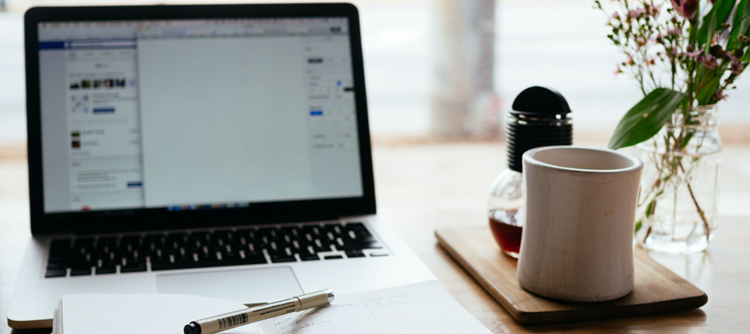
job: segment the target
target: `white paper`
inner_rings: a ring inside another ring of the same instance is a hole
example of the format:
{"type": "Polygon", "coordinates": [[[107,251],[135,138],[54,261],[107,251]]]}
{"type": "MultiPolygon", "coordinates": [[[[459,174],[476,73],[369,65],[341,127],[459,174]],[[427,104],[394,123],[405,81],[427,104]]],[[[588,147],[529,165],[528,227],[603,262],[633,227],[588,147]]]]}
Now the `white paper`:
{"type": "MultiPolygon", "coordinates": [[[[227,334],[415,334],[421,333],[438,334],[444,333],[481,334],[491,333],[483,325],[457,303],[438,281],[433,280],[409,285],[361,293],[337,296],[331,305],[282,316],[223,332],[227,334]]],[[[207,297],[180,295],[153,294],[149,295],[65,295],[60,302],[53,321],[53,334],[157,334],[182,333],[184,325],[191,321],[245,308],[242,304],[207,297]]]]}
{"type": "MultiPolygon", "coordinates": [[[[92,295],[68,295],[63,297],[58,308],[57,324],[53,323],[53,328],[57,328],[56,334],[151,334],[166,334],[170,333],[181,334],[185,325],[191,321],[245,308],[243,304],[217,299],[198,296],[159,294],[137,295],[92,295]]],[[[222,332],[229,334],[257,334],[261,333],[254,324],[222,332]]]]}
{"type": "Polygon", "coordinates": [[[61,333],[58,327],[60,326],[59,315],[59,308],[55,308],[53,319],[53,325],[51,334],[59,334],[61,333]]]}
{"type": "Polygon", "coordinates": [[[448,333],[489,333],[491,332],[457,303],[438,281],[428,281],[410,285],[336,297],[331,305],[266,320],[258,323],[264,334],[349,334],[353,333],[370,334],[382,333],[397,334],[427,333],[431,334],[448,333]]]}

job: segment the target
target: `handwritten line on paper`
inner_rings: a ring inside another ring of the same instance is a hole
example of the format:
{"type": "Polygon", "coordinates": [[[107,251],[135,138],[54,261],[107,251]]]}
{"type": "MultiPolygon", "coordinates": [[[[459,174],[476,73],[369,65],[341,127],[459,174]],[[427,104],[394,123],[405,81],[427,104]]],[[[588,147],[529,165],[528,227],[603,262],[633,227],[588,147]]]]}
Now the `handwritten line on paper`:
{"type": "Polygon", "coordinates": [[[405,294],[388,294],[390,295],[379,297],[372,297],[368,298],[368,304],[372,304],[376,308],[388,307],[406,305],[415,303],[413,299],[408,299],[409,297],[405,294]]]}
{"type": "Polygon", "coordinates": [[[490,332],[455,301],[438,281],[427,281],[409,285],[379,290],[339,296],[333,304],[304,312],[290,314],[261,322],[259,326],[265,334],[376,334],[387,333],[391,334],[440,333],[490,334],[490,332]]]}
{"type": "Polygon", "coordinates": [[[339,310],[356,306],[358,303],[344,303],[342,304],[331,304],[323,306],[304,312],[273,318],[274,333],[283,334],[292,334],[308,328],[333,322],[329,319],[316,319],[320,313],[330,313],[339,310]]]}
{"type": "Polygon", "coordinates": [[[375,314],[372,311],[367,303],[365,302],[364,298],[360,298],[360,299],[365,306],[368,311],[372,316],[374,318],[375,318],[375,314]]]}

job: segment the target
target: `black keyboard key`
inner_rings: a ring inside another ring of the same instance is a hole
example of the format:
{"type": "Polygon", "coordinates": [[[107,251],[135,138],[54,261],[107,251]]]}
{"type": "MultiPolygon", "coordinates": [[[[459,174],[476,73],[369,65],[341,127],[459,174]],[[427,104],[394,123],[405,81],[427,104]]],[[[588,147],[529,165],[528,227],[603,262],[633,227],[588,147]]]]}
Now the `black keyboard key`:
{"type": "Polygon", "coordinates": [[[48,260],[48,262],[52,262],[57,263],[66,264],[70,262],[72,258],[71,255],[54,254],[50,254],[48,260]]]}
{"type": "MultiPolygon", "coordinates": [[[[372,235],[367,229],[365,225],[362,223],[357,222],[355,223],[347,223],[345,227],[345,231],[353,233],[357,238],[371,237],[372,235]]],[[[348,234],[350,233],[345,233],[348,234]]]]}
{"type": "Polygon", "coordinates": [[[221,260],[224,261],[237,261],[242,259],[240,254],[237,252],[232,252],[224,251],[220,253],[221,255],[221,260]]]}
{"type": "Polygon", "coordinates": [[[362,251],[354,250],[352,251],[347,251],[346,254],[348,258],[356,258],[365,257],[365,255],[362,251]]]}
{"type": "Polygon", "coordinates": [[[269,227],[265,227],[263,228],[258,228],[257,232],[259,236],[266,236],[270,238],[271,240],[275,240],[278,238],[279,234],[279,230],[276,228],[269,227]]]}
{"type": "Polygon", "coordinates": [[[325,241],[327,242],[334,243],[337,238],[338,238],[338,234],[334,233],[330,231],[325,231],[321,237],[320,236],[321,241],[325,241]]]}
{"type": "Polygon", "coordinates": [[[184,262],[180,263],[152,263],[151,268],[152,271],[172,270],[183,269],[189,269],[203,267],[211,267],[211,265],[207,265],[210,263],[205,263],[205,265],[202,265],[197,262],[184,262]]]}
{"type": "Polygon", "coordinates": [[[296,262],[296,258],[293,256],[278,255],[274,256],[270,256],[272,264],[273,263],[281,263],[296,262]]]}
{"type": "Polygon", "coordinates": [[[157,248],[162,248],[163,246],[166,242],[166,236],[162,234],[156,234],[152,235],[146,235],[143,239],[142,244],[147,245],[154,245],[156,249],[157,248]]]}
{"type": "Polygon", "coordinates": [[[193,247],[200,248],[211,244],[211,237],[209,232],[201,231],[203,232],[194,232],[189,235],[187,245],[189,247],[193,247]]]}
{"type": "Polygon", "coordinates": [[[236,232],[229,230],[222,230],[220,231],[216,231],[214,232],[214,236],[218,239],[222,240],[222,243],[226,245],[227,244],[232,244],[237,242],[239,237],[235,235],[236,232]]]}
{"type": "Polygon", "coordinates": [[[317,252],[325,252],[330,251],[333,249],[331,247],[332,243],[323,239],[315,239],[313,243],[311,245],[315,250],[317,252]]]}
{"type": "Polygon", "coordinates": [[[61,269],[47,269],[45,273],[45,278],[61,277],[65,277],[67,274],[67,269],[63,268],[61,269]]]}
{"type": "Polygon", "coordinates": [[[137,235],[133,235],[129,236],[123,236],[120,240],[119,245],[123,248],[130,248],[127,246],[138,247],[141,243],[141,241],[142,237],[137,235]]]}
{"type": "Polygon", "coordinates": [[[89,267],[93,265],[96,259],[95,258],[90,255],[92,254],[85,253],[87,254],[76,255],[72,257],[68,263],[71,267],[89,267]]]}
{"type": "Polygon", "coordinates": [[[297,240],[293,240],[292,243],[290,243],[288,247],[290,248],[293,253],[298,253],[307,252],[307,244],[300,244],[297,240]]]}
{"type": "Polygon", "coordinates": [[[51,243],[49,251],[49,260],[62,259],[69,260],[73,254],[73,250],[71,247],[71,240],[62,241],[60,240],[56,240],[51,243]]]}
{"type": "Polygon", "coordinates": [[[299,254],[299,259],[303,261],[317,261],[321,259],[312,247],[305,247],[307,248],[301,250],[299,254]]]}
{"type": "Polygon", "coordinates": [[[286,226],[288,227],[282,227],[280,230],[282,236],[285,236],[292,240],[297,240],[301,237],[301,232],[299,228],[297,227],[292,227],[286,226]]]}
{"type": "Polygon", "coordinates": [[[91,275],[92,271],[91,267],[89,266],[85,266],[87,267],[75,267],[71,268],[71,276],[80,276],[91,275]]]}
{"type": "Polygon", "coordinates": [[[112,274],[116,273],[116,267],[114,266],[104,266],[100,267],[97,267],[95,271],[95,274],[98,275],[108,274],[112,274]]]}
{"type": "Polygon", "coordinates": [[[112,258],[106,257],[108,258],[103,258],[97,261],[97,266],[100,267],[113,267],[117,265],[122,263],[122,262],[121,258],[116,261],[112,258]]]}
{"type": "Polygon", "coordinates": [[[92,238],[81,238],[83,239],[78,239],[74,240],[73,245],[73,254],[83,254],[93,250],[94,243],[94,239],[92,238]]]}
{"type": "Polygon", "coordinates": [[[249,242],[248,244],[241,248],[242,250],[253,252],[258,252],[262,250],[264,245],[252,242],[249,242]]]}
{"type": "Polygon", "coordinates": [[[51,269],[64,269],[68,267],[63,263],[59,262],[58,262],[48,262],[46,267],[48,270],[51,269]]]}
{"type": "Polygon", "coordinates": [[[303,234],[309,234],[314,238],[312,239],[317,238],[321,233],[321,228],[318,226],[313,226],[307,225],[309,226],[303,226],[302,229],[303,234]]]}
{"type": "Polygon", "coordinates": [[[117,249],[118,247],[118,242],[117,238],[113,237],[110,237],[106,238],[101,238],[97,241],[95,249],[97,253],[108,253],[113,251],[117,249]]]}
{"type": "Polygon", "coordinates": [[[359,239],[345,241],[346,239],[339,240],[335,246],[337,250],[348,251],[352,250],[375,249],[379,249],[383,247],[374,237],[370,236],[359,239]]]}
{"type": "Polygon", "coordinates": [[[243,238],[247,241],[252,241],[256,240],[256,231],[253,229],[238,229],[237,232],[238,237],[243,238]]]}
{"type": "Polygon", "coordinates": [[[334,239],[335,238],[341,236],[343,229],[343,225],[341,224],[335,223],[337,224],[325,224],[323,227],[324,234],[327,233],[331,233],[334,239]]]}
{"type": "Polygon", "coordinates": [[[354,244],[350,244],[341,246],[337,245],[336,248],[337,250],[344,251],[362,250],[365,249],[382,249],[383,247],[380,243],[374,242],[370,243],[354,244]]]}
{"type": "Polygon", "coordinates": [[[242,251],[241,253],[241,257],[239,261],[240,263],[244,265],[257,264],[267,264],[268,262],[265,257],[262,253],[254,252],[246,252],[242,251]]]}
{"type": "Polygon", "coordinates": [[[120,268],[120,272],[123,273],[139,272],[143,272],[147,270],[146,264],[144,263],[129,263],[126,265],[122,265],[120,268]]]}
{"type": "Polygon", "coordinates": [[[320,260],[319,256],[316,254],[300,254],[300,259],[303,261],[316,261],[320,260]]]}
{"type": "Polygon", "coordinates": [[[293,258],[294,252],[292,252],[290,247],[283,247],[281,248],[267,248],[266,250],[270,257],[271,256],[289,257],[292,256],[293,258]]]}
{"type": "Polygon", "coordinates": [[[323,257],[325,258],[323,259],[328,260],[339,259],[343,259],[343,256],[341,255],[328,255],[323,257]]]}
{"type": "Polygon", "coordinates": [[[376,239],[372,238],[369,238],[365,240],[359,243],[357,243],[363,247],[361,248],[368,249],[378,249],[383,248],[382,244],[379,243],[376,239]]]}
{"type": "Polygon", "coordinates": [[[135,253],[131,254],[125,258],[128,264],[145,264],[146,262],[146,258],[144,257],[139,256],[138,252],[133,252],[135,253]]]}

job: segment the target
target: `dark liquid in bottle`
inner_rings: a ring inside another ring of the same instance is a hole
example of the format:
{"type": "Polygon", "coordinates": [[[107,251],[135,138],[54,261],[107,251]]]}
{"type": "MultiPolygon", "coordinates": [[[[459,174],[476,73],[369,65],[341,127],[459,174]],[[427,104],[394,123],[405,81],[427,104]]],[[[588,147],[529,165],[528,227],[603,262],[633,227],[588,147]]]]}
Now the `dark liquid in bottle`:
{"type": "MultiPolygon", "coordinates": [[[[489,220],[489,224],[495,239],[505,254],[506,254],[514,258],[518,258],[520,247],[522,232],[522,227],[517,225],[511,224],[515,223],[515,219],[510,219],[514,222],[510,223],[497,219],[495,214],[491,211],[489,220]]],[[[506,217],[510,212],[505,211],[506,217]]]]}

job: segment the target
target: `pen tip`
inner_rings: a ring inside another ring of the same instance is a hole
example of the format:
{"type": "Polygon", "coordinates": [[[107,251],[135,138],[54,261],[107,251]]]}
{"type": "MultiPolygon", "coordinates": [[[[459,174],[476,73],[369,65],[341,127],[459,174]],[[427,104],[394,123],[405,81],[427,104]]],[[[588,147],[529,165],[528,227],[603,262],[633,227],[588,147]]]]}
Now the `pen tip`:
{"type": "Polygon", "coordinates": [[[328,297],[328,303],[332,303],[334,301],[335,297],[335,296],[332,290],[330,289],[325,290],[325,291],[328,297]]]}

